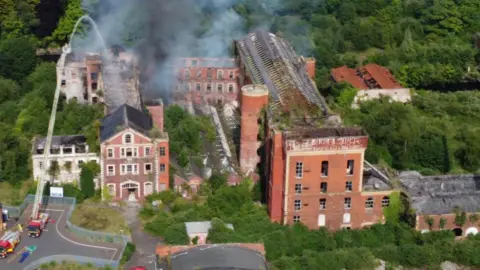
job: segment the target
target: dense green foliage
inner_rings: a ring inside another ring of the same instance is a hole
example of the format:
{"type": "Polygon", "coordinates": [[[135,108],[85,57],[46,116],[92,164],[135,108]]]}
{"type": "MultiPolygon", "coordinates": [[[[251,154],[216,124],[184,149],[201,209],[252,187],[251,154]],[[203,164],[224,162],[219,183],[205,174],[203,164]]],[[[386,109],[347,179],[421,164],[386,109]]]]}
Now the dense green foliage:
{"type": "Polygon", "coordinates": [[[80,188],[86,199],[94,196],[95,194],[94,175],[90,168],[86,166],[82,166],[81,172],[80,175],[80,188]]]}
{"type": "MultiPolygon", "coordinates": [[[[55,63],[40,63],[31,74],[17,81],[0,77],[0,141],[5,142],[0,145],[0,181],[8,181],[14,184],[27,179],[31,176],[29,162],[31,150],[31,141],[34,136],[46,136],[55,86],[55,63]]],[[[92,122],[103,114],[100,106],[91,106],[78,104],[74,102],[67,103],[62,99],[59,105],[54,135],[86,134],[94,150],[96,149],[96,133],[92,122]]],[[[57,175],[60,168],[52,168],[51,175],[57,175]]],[[[26,74],[21,74],[16,79],[26,74]]],[[[30,72],[26,68],[24,72],[30,72]]]]}
{"type": "Polygon", "coordinates": [[[121,264],[124,264],[129,261],[133,254],[136,250],[136,246],[133,243],[129,242],[128,242],[126,246],[124,251],[123,252],[121,259],[121,264]]]}
{"type": "Polygon", "coordinates": [[[480,168],[480,145],[474,134],[480,126],[478,115],[480,111],[480,92],[474,91],[468,91],[445,93],[438,93],[427,91],[417,91],[413,98],[412,104],[405,105],[398,103],[391,103],[386,99],[361,103],[360,110],[355,110],[339,108],[343,113],[345,121],[350,124],[356,124],[362,126],[370,136],[370,142],[366,155],[366,159],[374,163],[383,163],[397,169],[409,169],[418,170],[425,174],[436,174],[452,172],[456,173],[465,172],[477,172],[480,168]]]}
{"type": "Polygon", "coordinates": [[[199,155],[203,149],[204,137],[207,141],[212,142],[216,140],[216,130],[212,122],[208,117],[198,116],[193,116],[177,105],[173,106],[169,106],[165,111],[165,129],[169,134],[170,142],[169,140],[170,154],[177,159],[176,160],[179,166],[186,167],[190,162],[189,157],[199,155]]]}
{"type": "MultiPolygon", "coordinates": [[[[152,221],[146,224],[145,229],[153,234],[165,237],[165,241],[171,244],[187,244],[184,222],[212,220],[212,225],[207,240],[211,243],[256,242],[264,242],[267,259],[278,269],[373,269],[376,264],[376,258],[398,265],[409,267],[437,266],[442,262],[447,260],[466,265],[480,266],[480,263],[473,254],[480,251],[480,238],[478,237],[459,242],[455,241],[452,231],[433,232],[422,234],[395,218],[388,217],[388,220],[395,220],[384,225],[379,224],[360,230],[341,230],[333,234],[325,229],[311,230],[299,223],[289,227],[270,222],[265,210],[254,203],[251,192],[246,184],[234,187],[222,187],[208,197],[205,203],[187,203],[170,192],[164,192],[155,196],[164,198],[164,205],[172,209],[171,213],[148,207],[141,212],[152,221]],[[234,230],[227,228],[226,223],[233,224],[234,230]],[[181,204],[180,208],[174,205],[181,204]]],[[[391,215],[401,213],[399,200],[387,208],[391,215]]]]}

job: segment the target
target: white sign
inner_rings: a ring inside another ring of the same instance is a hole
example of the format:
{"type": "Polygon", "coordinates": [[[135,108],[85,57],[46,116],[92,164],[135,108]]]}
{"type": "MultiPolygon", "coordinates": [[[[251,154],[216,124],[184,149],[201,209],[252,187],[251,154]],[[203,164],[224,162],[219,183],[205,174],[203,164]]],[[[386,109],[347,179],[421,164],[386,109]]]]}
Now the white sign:
{"type": "Polygon", "coordinates": [[[50,187],[50,196],[53,197],[58,197],[62,198],[63,196],[63,187],[50,187]]]}

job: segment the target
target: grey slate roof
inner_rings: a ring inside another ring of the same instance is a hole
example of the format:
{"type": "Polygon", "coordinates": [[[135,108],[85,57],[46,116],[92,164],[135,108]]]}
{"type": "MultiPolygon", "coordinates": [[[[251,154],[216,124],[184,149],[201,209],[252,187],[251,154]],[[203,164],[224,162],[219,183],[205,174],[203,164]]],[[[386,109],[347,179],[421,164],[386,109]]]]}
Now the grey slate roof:
{"type": "Polygon", "coordinates": [[[399,176],[400,181],[406,192],[410,197],[412,207],[416,210],[417,214],[431,215],[436,214],[445,214],[452,213],[454,208],[458,207],[462,210],[471,213],[480,211],[480,175],[454,175],[432,176],[423,176],[416,172],[402,172],[399,176]]]}
{"type": "Polygon", "coordinates": [[[270,98],[274,101],[274,108],[280,104],[284,105],[291,101],[297,90],[309,103],[314,104],[322,109],[325,114],[328,112],[328,107],[324,99],[320,94],[309,77],[305,69],[305,62],[298,56],[290,45],[285,40],[265,31],[257,31],[246,36],[246,37],[236,42],[239,53],[252,77],[253,83],[258,84],[264,84],[268,87],[270,98]]]}
{"type": "Polygon", "coordinates": [[[100,135],[100,141],[102,142],[110,138],[120,131],[128,127],[129,127],[143,134],[148,135],[148,131],[150,131],[152,127],[152,122],[151,117],[147,114],[132,107],[126,104],[124,104],[118,108],[110,114],[103,118],[101,126],[100,135]]]}
{"type": "MultiPolygon", "coordinates": [[[[187,233],[188,234],[207,233],[211,227],[211,222],[209,221],[204,221],[202,222],[185,222],[185,225],[187,233]]],[[[226,224],[227,227],[233,230],[234,228],[232,224],[226,224]]]]}
{"type": "MultiPolygon", "coordinates": [[[[86,137],[83,135],[66,135],[64,136],[52,136],[52,140],[51,145],[52,148],[58,148],[61,146],[69,146],[74,145],[85,144],[86,142],[86,137]]],[[[37,137],[36,139],[35,137],[33,144],[33,148],[36,150],[40,150],[44,149],[46,140],[46,138],[42,137],[37,137]]]]}

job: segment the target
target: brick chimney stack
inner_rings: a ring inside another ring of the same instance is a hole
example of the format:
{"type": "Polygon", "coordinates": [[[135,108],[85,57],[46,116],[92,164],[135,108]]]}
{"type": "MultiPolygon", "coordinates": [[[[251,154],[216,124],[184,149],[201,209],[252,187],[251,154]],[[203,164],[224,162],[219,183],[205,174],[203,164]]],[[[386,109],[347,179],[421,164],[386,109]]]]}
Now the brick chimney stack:
{"type": "Polygon", "coordinates": [[[262,110],[268,104],[268,88],[264,85],[246,85],[241,88],[241,127],[240,154],[240,168],[243,173],[248,174],[254,171],[260,160],[257,151],[261,143],[257,140],[259,128],[258,119],[262,110]]]}
{"type": "Polygon", "coordinates": [[[145,102],[147,108],[151,115],[154,126],[156,126],[163,134],[164,128],[163,126],[164,122],[163,103],[161,99],[156,99],[156,100],[145,102]]]}
{"type": "Polygon", "coordinates": [[[305,63],[306,71],[310,79],[314,80],[315,78],[315,73],[316,69],[315,68],[316,60],[313,58],[303,58],[305,59],[305,63]]]}

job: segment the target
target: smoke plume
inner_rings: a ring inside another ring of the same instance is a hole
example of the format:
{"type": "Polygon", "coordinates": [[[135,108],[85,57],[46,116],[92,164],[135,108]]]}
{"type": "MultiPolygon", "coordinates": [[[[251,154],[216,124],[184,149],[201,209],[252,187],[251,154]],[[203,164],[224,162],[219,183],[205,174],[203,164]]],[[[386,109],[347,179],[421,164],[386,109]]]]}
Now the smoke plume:
{"type": "MultiPolygon", "coordinates": [[[[119,45],[134,52],[138,58],[144,77],[142,81],[142,93],[145,98],[156,98],[161,96],[165,99],[172,88],[172,82],[174,78],[173,67],[177,59],[183,57],[228,57],[232,55],[233,41],[247,34],[245,20],[234,10],[235,4],[243,0],[83,0],[83,8],[97,23],[99,29],[107,45],[119,45]]],[[[91,30],[81,42],[77,42],[76,46],[88,51],[100,51],[102,46],[91,30]]],[[[280,6],[280,0],[259,0],[256,4],[266,10],[265,14],[270,15],[280,6]]],[[[271,19],[257,19],[255,26],[248,25],[250,31],[259,28],[270,28],[271,19]]]]}

